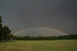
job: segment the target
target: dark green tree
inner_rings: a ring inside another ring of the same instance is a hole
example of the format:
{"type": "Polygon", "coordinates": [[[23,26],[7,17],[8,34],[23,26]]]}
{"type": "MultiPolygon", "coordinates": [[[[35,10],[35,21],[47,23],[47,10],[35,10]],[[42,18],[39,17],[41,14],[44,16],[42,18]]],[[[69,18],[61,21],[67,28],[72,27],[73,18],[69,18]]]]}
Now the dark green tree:
{"type": "Polygon", "coordinates": [[[1,25],[2,21],[1,19],[2,17],[1,15],[0,18],[0,42],[2,39],[2,23],[1,25]]]}
{"type": "Polygon", "coordinates": [[[2,30],[3,34],[3,38],[4,40],[8,40],[9,38],[9,36],[11,32],[8,26],[5,25],[3,28],[3,32],[2,30]]]}
{"type": "Polygon", "coordinates": [[[8,37],[9,40],[13,40],[14,38],[13,34],[10,34],[8,37]]]}
{"type": "Polygon", "coordinates": [[[11,32],[8,26],[5,25],[4,28],[1,23],[2,23],[2,19],[1,21],[2,16],[0,16],[0,41],[7,40],[8,40],[9,36],[11,32]]]}

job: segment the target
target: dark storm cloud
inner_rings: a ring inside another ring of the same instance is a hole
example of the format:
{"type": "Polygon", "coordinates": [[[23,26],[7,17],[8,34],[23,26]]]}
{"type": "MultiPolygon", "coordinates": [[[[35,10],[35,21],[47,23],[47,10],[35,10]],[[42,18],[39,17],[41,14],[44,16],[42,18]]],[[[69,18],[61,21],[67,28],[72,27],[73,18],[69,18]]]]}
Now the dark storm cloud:
{"type": "Polygon", "coordinates": [[[76,30],[77,26],[77,23],[76,25],[77,21],[76,18],[77,20],[77,3],[76,5],[77,1],[75,0],[0,0],[1,1],[0,3],[1,9],[0,7],[0,12],[1,10],[0,15],[4,16],[3,17],[3,24],[6,25],[7,25],[11,28],[12,32],[15,32],[25,28],[40,27],[49,27],[61,30],[68,33],[77,33],[77,28],[76,30]]]}

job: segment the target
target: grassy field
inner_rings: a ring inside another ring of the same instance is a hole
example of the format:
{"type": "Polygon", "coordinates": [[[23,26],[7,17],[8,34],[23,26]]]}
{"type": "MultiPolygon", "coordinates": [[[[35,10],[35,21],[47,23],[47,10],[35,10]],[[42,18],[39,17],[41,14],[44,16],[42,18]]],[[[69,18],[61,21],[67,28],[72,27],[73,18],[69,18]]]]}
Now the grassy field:
{"type": "Polygon", "coordinates": [[[0,42],[0,51],[77,51],[77,40],[48,40],[44,41],[40,40],[42,41],[16,41],[4,42],[0,42]]]}

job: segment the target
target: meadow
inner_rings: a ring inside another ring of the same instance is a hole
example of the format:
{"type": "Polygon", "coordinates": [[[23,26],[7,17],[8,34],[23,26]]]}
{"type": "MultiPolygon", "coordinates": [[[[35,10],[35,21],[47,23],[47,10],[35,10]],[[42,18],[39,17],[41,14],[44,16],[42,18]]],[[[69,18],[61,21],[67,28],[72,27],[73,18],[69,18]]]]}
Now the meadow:
{"type": "Polygon", "coordinates": [[[30,40],[32,41],[28,41],[24,40],[26,41],[12,41],[4,42],[0,42],[0,51],[77,51],[77,40],[37,40],[39,41],[35,40],[37,41],[30,40]]]}

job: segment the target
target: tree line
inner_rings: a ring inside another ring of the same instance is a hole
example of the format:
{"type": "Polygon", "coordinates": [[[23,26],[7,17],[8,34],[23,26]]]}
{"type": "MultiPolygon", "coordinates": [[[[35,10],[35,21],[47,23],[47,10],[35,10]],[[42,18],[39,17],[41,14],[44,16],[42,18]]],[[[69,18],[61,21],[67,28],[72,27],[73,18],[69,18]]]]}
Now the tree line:
{"type": "Polygon", "coordinates": [[[11,33],[10,35],[11,31],[8,26],[4,25],[3,27],[2,23],[2,19],[1,21],[2,17],[1,15],[0,18],[0,41],[6,41],[10,39],[10,37],[11,33]]]}
{"type": "Polygon", "coordinates": [[[41,36],[36,37],[24,36],[12,36],[14,35],[10,36],[15,40],[57,40],[70,39],[77,39],[77,34],[73,35],[73,34],[69,35],[59,36],[47,36],[49,37],[41,36]]]}

